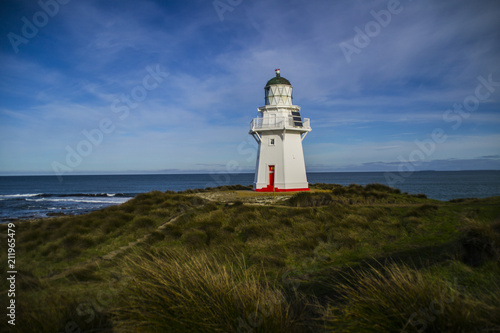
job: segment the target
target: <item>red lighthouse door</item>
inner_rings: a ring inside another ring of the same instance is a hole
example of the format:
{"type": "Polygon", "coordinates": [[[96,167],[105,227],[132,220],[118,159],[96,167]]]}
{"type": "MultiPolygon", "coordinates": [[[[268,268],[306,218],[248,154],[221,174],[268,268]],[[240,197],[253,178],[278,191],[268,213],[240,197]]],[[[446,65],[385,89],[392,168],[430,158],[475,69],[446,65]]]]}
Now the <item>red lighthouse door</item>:
{"type": "Polygon", "coordinates": [[[269,165],[269,188],[274,189],[275,175],[275,166],[273,165],[269,165]]]}

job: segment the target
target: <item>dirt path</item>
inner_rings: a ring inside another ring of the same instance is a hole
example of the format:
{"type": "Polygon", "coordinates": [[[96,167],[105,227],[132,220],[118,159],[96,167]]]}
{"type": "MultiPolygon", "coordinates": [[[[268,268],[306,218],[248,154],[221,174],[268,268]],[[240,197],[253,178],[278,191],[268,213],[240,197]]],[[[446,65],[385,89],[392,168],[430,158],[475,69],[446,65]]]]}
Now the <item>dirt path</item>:
{"type": "Polygon", "coordinates": [[[67,268],[61,272],[42,277],[45,279],[54,280],[66,277],[68,273],[74,271],[75,269],[88,267],[93,266],[97,266],[103,261],[111,261],[117,256],[123,253],[133,247],[139,244],[147,241],[152,235],[156,231],[161,231],[165,229],[167,225],[176,221],[183,213],[174,216],[169,219],[164,223],[158,227],[153,231],[130,243],[106,254],[106,255],[95,258],[72,266],[67,268]]]}
{"type": "Polygon", "coordinates": [[[220,202],[224,203],[228,203],[238,201],[251,204],[272,205],[283,201],[289,198],[297,192],[279,192],[275,193],[263,192],[259,192],[239,190],[240,191],[224,191],[208,192],[196,193],[197,196],[210,201],[220,202]]]}
{"type": "MultiPolygon", "coordinates": [[[[121,247],[103,256],[102,255],[102,260],[113,260],[116,256],[133,247],[140,243],[146,242],[152,235],[154,231],[148,234],[147,234],[140,238],[135,241],[133,241],[124,246],[121,247]]],[[[160,231],[165,230],[166,226],[171,223],[177,220],[182,214],[177,214],[179,215],[174,216],[171,218],[166,222],[158,227],[155,231],[160,231]]]]}
{"type": "MultiPolygon", "coordinates": [[[[259,193],[251,191],[221,191],[217,192],[196,193],[196,195],[206,200],[225,203],[241,201],[251,205],[272,205],[283,201],[289,198],[294,193],[259,193]]],[[[53,280],[63,278],[67,276],[76,269],[95,266],[99,266],[100,263],[104,261],[112,261],[119,255],[136,246],[141,243],[147,242],[155,231],[164,231],[167,225],[174,222],[186,212],[184,212],[171,217],[153,231],[123,246],[104,255],[72,266],[67,268],[61,272],[54,274],[48,275],[42,278],[53,280]]]]}

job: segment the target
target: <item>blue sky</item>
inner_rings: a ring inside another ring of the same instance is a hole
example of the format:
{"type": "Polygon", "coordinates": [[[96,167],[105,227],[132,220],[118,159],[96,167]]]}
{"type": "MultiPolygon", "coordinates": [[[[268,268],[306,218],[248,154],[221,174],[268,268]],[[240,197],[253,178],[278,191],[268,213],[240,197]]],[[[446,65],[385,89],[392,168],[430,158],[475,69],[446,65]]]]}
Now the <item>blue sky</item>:
{"type": "Polygon", "coordinates": [[[256,144],[248,133],[250,122],[264,102],[264,86],[278,67],[294,88],[294,103],[302,107],[302,115],[311,119],[312,131],[303,142],[307,171],[372,171],[500,169],[500,3],[496,1],[428,1],[236,0],[130,1],[64,0],[3,0],[0,5],[1,25],[0,62],[0,174],[49,174],[157,172],[241,172],[254,170],[256,144]]]}

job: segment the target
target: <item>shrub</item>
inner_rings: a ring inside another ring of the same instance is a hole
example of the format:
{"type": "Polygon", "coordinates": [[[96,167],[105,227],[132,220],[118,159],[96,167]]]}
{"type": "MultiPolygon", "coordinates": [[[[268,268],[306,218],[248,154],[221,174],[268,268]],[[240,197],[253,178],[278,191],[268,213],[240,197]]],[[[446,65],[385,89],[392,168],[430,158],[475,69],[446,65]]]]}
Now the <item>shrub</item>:
{"type": "Polygon", "coordinates": [[[119,306],[113,311],[117,319],[116,328],[121,332],[233,332],[242,331],[265,332],[294,332],[293,325],[294,320],[292,312],[282,292],[269,283],[261,281],[258,275],[252,275],[240,259],[236,265],[228,260],[220,262],[215,257],[204,254],[194,256],[182,253],[153,250],[153,252],[136,253],[125,261],[127,275],[135,277],[133,281],[127,285],[119,301],[119,306]]]}

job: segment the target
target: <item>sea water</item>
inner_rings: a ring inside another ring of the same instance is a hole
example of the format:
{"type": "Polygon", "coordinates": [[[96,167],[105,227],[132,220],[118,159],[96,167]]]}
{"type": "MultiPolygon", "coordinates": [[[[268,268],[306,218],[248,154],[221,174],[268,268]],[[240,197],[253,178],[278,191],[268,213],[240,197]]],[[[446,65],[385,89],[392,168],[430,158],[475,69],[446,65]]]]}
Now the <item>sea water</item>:
{"type": "MultiPolygon", "coordinates": [[[[215,174],[121,175],[97,175],[65,176],[61,179],[54,176],[0,176],[0,223],[15,219],[25,219],[43,217],[60,214],[81,214],[108,206],[125,202],[138,194],[155,190],[166,191],[178,191],[227,185],[249,185],[253,183],[254,173],[243,173],[239,174],[215,174]]],[[[387,174],[383,172],[319,173],[307,173],[309,183],[329,183],[345,185],[379,183],[393,186],[411,194],[424,194],[433,199],[446,200],[475,197],[480,198],[500,195],[500,171],[427,171],[416,172],[405,178],[399,178],[399,183],[387,183],[387,174]]]]}

